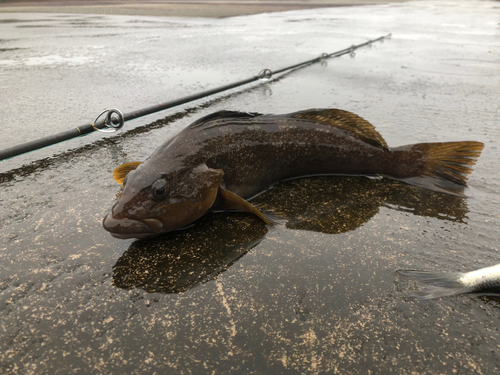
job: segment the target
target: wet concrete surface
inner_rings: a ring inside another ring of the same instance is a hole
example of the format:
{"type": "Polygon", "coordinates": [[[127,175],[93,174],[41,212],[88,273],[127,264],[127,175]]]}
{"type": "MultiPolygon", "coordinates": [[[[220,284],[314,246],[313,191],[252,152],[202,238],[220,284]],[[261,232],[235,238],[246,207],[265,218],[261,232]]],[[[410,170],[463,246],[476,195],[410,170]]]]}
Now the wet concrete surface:
{"type": "Polygon", "coordinates": [[[500,137],[498,95],[500,84],[500,3],[493,1],[425,1],[381,6],[337,8],[268,14],[219,20],[76,15],[0,14],[0,96],[4,147],[89,122],[105,107],[118,107],[125,112],[251,76],[264,67],[278,68],[392,32],[392,39],[358,51],[354,58],[346,56],[302,69],[282,77],[125,124],[128,131],[113,135],[93,134],[0,163],[0,369],[7,374],[129,373],[134,374],[279,373],[398,373],[497,373],[500,367],[499,298],[461,295],[422,303],[408,296],[419,286],[394,274],[400,268],[452,271],[470,270],[498,263],[498,230],[500,218],[500,137]],[[352,111],[373,123],[390,146],[421,142],[468,140],[484,141],[485,149],[470,179],[467,200],[428,191],[396,182],[355,177],[322,177],[285,182],[256,199],[277,208],[291,217],[286,228],[270,230],[246,214],[224,213],[208,215],[187,230],[140,242],[113,239],[100,225],[119,188],[112,178],[112,169],[126,162],[145,159],[158,145],[201,116],[222,109],[282,113],[315,107],[334,107],[352,111]]]}

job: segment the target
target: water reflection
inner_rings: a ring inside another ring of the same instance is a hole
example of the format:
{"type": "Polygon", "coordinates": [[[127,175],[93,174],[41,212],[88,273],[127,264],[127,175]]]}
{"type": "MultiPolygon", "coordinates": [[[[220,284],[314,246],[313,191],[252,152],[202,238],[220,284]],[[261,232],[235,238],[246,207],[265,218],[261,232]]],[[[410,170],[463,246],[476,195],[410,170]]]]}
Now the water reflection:
{"type": "Polygon", "coordinates": [[[185,230],[172,232],[147,240],[134,242],[116,263],[114,267],[114,285],[121,288],[141,288],[149,292],[180,293],[207,281],[214,279],[260,242],[267,232],[267,228],[257,217],[239,213],[229,214],[209,214],[202,218],[193,226],[185,230]]]}
{"type": "MultiPolygon", "coordinates": [[[[149,292],[180,293],[209,280],[213,280],[259,243],[268,230],[260,220],[254,216],[241,213],[220,213],[206,215],[193,226],[185,230],[169,233],[152,239],[134,242],[114,266],[114,285],[121,288],[141,288],[149,292]]],[[[314,178],[288,181],[278,184],[275,188],[257,197],[254,202],[267,204],[286,214],[290,219],[286,227],[290,229],[305,230],[333,234],[351,231],[368,222],[379,210],[381,206],[418,215],[459,222],[463,222],[468,211],[465,199],[413,187],[405,184],[384,179],[375,181],[362,177],[318,177],[314,178]]]]}

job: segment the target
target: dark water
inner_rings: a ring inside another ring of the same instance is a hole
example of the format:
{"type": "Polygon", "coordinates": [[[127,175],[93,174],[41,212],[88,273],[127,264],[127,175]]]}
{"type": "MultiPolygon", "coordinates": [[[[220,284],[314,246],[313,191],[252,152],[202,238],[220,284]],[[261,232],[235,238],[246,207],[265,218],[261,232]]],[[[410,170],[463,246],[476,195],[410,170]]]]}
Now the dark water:
{"type": "Polygon", "coordinates": [[[186,374],[225,373],[398,373],[494,373],[500,370],[499,298],[464,296],[421,302],[407,296],[419,286],[394,274],[400,267],[461,272],[499,263],[497,239],[500,216],[500,173],[498,90],[500,86],[498,53],[500,42],[496,2],[418,2],[401,5],[331,9],[215,20],[170,20],[151,18],[161,25],[127,23],[128,17],[88,18],[84,16],[2,15],[2,34],[0,62],[5,61],[0,76],[2,112],[10,138],[2,139],[2,147],[64,129],[70,124],[84,122],[83,107],[91,118],[105,106],[142,108],[167,92],[173,99],[201,86],[189,80],[190,71],[215,72],[199,79],[235,81],[271,57],[272,68],[307,59],[318,50],[334,50],[392,31],[394,39],[357,53],[357,57],[335,59],[225,97],[191,105],[127,126],[134,130],[113,136],[92,135],[0,163],[0,372],[29,374],[108,373],[163,373],[186,374]],[[337,107],[355,112],[373,123],[391,146],[428,141],[476,140],[486,143],[484,151],[470,179],[467,199],[422,190],[398,182],[357,177],[322,177],[284,182],[255,199],[289,215],[288,226],[271,231],[253,216],[237,213],[210,214],[198,221],[193,227],[145,241],[115,240],[101,228],[101,221],[111,206],[118,188],[110,173],[122,163],[146,158],[159,144],[201,116],[222,109],[283,113],[314,107],[337,107]],[[134,53],[134,60],[107,59],[75,65],[52,56],[50,65],[28,65],[24,59],[56,55],[66,60],[73,57],[62,40],[80,32],[72,43],[90,46],[100,37],[108,54],[134,53]],[[158,77],[163,63],[181,74],[166,92],[154,78],[158,77]],[[128,73],[137,87],[123,89],[131,80],[122,77],[120,86],[103,78],[114,70],[128,73]],[[205,59],[197,60],[191,52],[204,43],[205,59]],[[69,20],[87,23],[74,29],[65,24],[69,20]],[[180,52],[175,56],[166,52],[170,42],[180,52]],[[126,70],[131,62],[138,64],[137,74],[126,70]],[[122,25],[147,25],[141,32],[122,25]],[[38,125],[21,132],[33,117],[38,125]],[[62,72],[68,77],[60,82],[53,78],[62,72]],[[102,64],[93,76],[81,77],[102,64]],[[144,66],[143,53],[152,63],[144,66]],[[54,27],[29,28],[36,24],[54,27]],[[169,40],[168,31],[179,37],[169,40]],[[35,74],[42,83],[35,86],[35,74]]]}

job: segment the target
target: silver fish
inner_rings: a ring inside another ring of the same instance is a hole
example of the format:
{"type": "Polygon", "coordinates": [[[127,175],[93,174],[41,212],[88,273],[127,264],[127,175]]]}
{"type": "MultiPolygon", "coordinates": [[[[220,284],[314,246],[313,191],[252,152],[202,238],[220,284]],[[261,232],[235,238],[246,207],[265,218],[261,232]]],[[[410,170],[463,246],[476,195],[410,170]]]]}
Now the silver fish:
{"type": "Polygon", "coordinates": [[[483,295],[487,294],[489,295],[500,294],[500,264],[483,268],[469,272],[463,273],[459,272],[453,273],[448,273],[414,270],[396,270],[399,274],[427,284],[425,289],[413,295],[415,297],[421,300],[431,299],[467,293],[478,293],[483,295]]]}

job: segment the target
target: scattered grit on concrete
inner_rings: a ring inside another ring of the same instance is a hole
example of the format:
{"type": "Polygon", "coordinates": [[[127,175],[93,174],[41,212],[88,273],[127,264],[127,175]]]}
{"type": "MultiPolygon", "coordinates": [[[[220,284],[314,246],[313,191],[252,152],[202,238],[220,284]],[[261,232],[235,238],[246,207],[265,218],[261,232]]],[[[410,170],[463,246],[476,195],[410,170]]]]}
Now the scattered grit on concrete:
{"type": "Polygon", "coordinates": [[[222,95],[128,122],[121,133],[82,137],[0,163],[0,374],[492,374],[500,372],[500,299],[467,295],[422,302],[408,296],[420,286],[395,274],[401,268],[464,272],[498,263],[498,229],[500,225],[500,132],[498,103],[500,38],[497,1],[444,0],[370,6],[303,10],[218,19],[21,13],[0,13],[0,106],[3,144],[17,144],[91,121],[102,108],[119,108],[125,112],[239,80],[265,67],[278,68],[392,32],[392,38],[338,59],[332,59],[222,95]],[[485,149],[469,180],[468,199],[430,192],[392,181],[352,177],[324,177],[287,181],[257,198],[291,217],[287,227],[270,231],[256,218],[239,212],[208,215],[191,228],[145,241],[116,240],[102,229],[101,220],[109,211],[119,187],[112,177],[112,170],[125,162],[145,160],[157,146],[200,117],[222,109],[275,113],[326,107],[350,110],[372,122],[390,146],[422,142],[473,140],[485,142],[485,149]]]}
{"type": "Polygon", "coordinates": [[[209,0],[187,1],[170,1],[166,0],[152,1],[130,1],[124,0],[112,1],[62,1],[41,0],[33,2],[13,1],[0,2],[0,12],[18,12],[96,14],[129,15],[187,17],[211,17],[216,18],[295,10],[344,6],[384,4],[395,2],[403,2],[408,0],[313,0],[290,1],[274,0],[254,1],[250,0],[236,1],[213,1],[209,0]]]}

